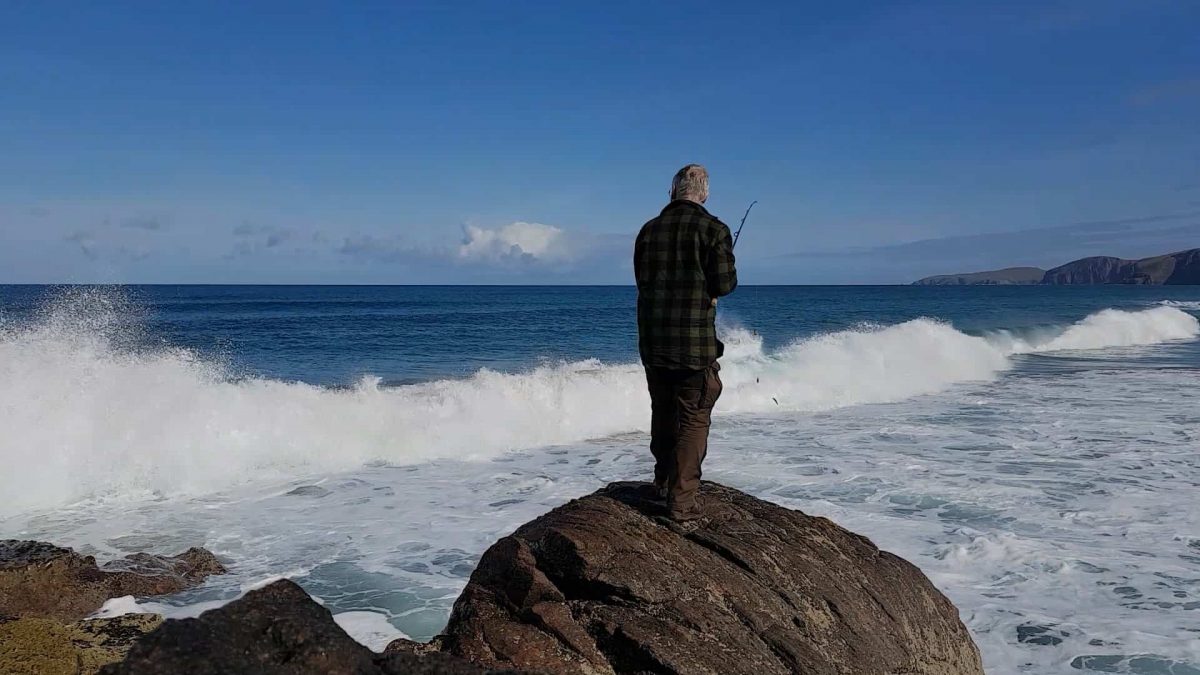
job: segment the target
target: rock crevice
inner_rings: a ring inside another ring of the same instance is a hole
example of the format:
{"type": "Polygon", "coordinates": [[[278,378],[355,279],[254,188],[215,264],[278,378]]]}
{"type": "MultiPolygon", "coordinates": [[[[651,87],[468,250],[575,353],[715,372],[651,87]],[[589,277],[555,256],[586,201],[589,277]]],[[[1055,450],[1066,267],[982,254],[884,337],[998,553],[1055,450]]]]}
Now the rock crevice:
{"type": "Polygon", "coordinates": [[[953,607],[914,566],[829,521],[780,507],[708,482],[701,491],[707,517],[689,531],[661,521],[659,505],[647,499],[644,485],[616,484],[554,510],[504,538],[485,553],[436,644],[444,651],[487,666],[569,673],[877,673],[906,672],[939,675],[982,673],[978,652],[953,607]]]}

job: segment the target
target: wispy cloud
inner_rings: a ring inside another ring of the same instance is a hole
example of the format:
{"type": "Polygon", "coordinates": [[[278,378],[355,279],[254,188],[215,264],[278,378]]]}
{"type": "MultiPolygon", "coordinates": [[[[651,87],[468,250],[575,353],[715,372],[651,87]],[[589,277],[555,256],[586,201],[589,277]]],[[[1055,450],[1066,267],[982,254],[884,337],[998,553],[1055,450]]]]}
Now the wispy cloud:
{"type": "Polygon", "coordinates": [[[282,247],[284,244],[293,243],[300,246],[325,242],[325,236],[318,231],[307,233],[294,228],[248,223],[243,223],[233,228],[232,232],[235,238],[231,251],[225,256],[226,258],[248,256],[282,247]]]}
{"type": "MultiPolygon", "coordinates": [[[[163,233],[168,227],[170,220],[169,215],[150,215],[143,214],[130,216],[107,216],[96,225],[74,230],[62,237],[62,241],[75,245],[80,253],[90,262],[123,263],[143,260],[152,256],[163,243],[163,233]]],[[[38,218],[49,212],[41,209],[38,218]]]]}
{"type": "Polygon", "coordinates": [[[90,260],[96,260],[98,256],[96,239],[94,233],[90,231],[77,231],[65,236],[63,240],[77,245],[84,256],[90,260]]]}
{"type": "Polygon", "coordinates": [[[139,261],[148,258],[152,253],[152,249],[144,243],[136,242],[120,241],[107,235],[104,231],[80,230],[67,235],[63,240],[77,245],[81,253],[90,261],[104,260],[109,261],[139,261]]]}
{"type": "Polygon", "coordinates": [[[415,243],[401,236],[370,233],[354,234],[329,243],[327,249],[340,257],[371,264],[402,264],[415,269],[447,269],[452,267],[465,278],[493,281],[521,278],[531,275],[549,276],[578,274],[587,279],[606,279],[629,255],[630,237],[586,234],[551,225],[519,221],[496,227],[464,226],[462,239],[457,246],[415,243]]]}
{"type": "Polygon", "coordinates": [[[137,216],[126,219],[121,222],[121,226],[125,228],[135,229],[154,232],[166,230],[169,224],[169,219],[163,216],[137,216]]]}
{"type": "Polygon", "coordinates": [[[399,237],[382,237],[369,234],[344,237],[335,247],[335,253],[365,262],[387,263],[421,261],[447,258],[447,251],[425,250],[407,243],[399,237]]]}

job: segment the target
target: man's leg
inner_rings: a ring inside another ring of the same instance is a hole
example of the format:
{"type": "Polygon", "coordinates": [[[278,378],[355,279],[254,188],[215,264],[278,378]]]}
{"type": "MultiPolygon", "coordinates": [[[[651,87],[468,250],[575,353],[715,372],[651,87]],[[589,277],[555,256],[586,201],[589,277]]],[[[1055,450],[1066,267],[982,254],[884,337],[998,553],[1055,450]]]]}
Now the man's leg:
{"type": "Polygon", "coordinates": [[[668,507],[672,518],[680,520],[697,517],[696,494],[699,488],[702,472],[701,466],[707,452],[707,446],[712,410],[724,387],[718,375],[719,365],[715,363],[708,368],[689,375],[681,381],[677,391],[678,422],[678,434],[675,446],[675,472],[672,476],[668,498],[668,507]]]}
{"type": "Polygon", "coordinates": [[[674,380],[666,370],[655,368],[646,368],[647,384],[651,399],[652,411],[650,450],[655,459],[654,482],[657,489],[665,488],[674,469],[675,459],[674,452],[678,429],[674,380]]]}

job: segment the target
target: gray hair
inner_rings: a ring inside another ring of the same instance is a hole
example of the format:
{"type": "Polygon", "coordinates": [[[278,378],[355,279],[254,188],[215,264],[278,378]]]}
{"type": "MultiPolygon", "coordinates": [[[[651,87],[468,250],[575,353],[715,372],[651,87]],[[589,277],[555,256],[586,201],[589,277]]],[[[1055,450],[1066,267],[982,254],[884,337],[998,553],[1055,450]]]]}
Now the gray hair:
{"type": "Polygon", "coordinates": [[[709,179],[707,170],[699,164],[688,164],[678,171],[672,180],[671,193],[671,199],[684,199],[700,203],[707,201],[709,191],[709,179]]]}

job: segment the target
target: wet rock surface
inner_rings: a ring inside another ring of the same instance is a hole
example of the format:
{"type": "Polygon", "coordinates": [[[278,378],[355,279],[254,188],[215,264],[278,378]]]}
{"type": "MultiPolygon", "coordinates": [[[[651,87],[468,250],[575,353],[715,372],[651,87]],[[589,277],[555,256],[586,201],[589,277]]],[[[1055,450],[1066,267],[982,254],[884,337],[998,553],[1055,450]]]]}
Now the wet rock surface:
{"type": "Polygon", "coordinates": [[[108,598],[132,595],[140,597],[173,593],[197,585],[210,575],[224,573],[224,568],[213,554],[202,548],[193,548],[177,556],[157,556],[139,553],[98,566],[94,557],[81,555],[69,549],[38,541],[4,540],[0,542],[0,616],[20,618],[48,618],[66,622],[80,619],[97,610],[108,598]]]}
{"type": "MultiPolygon", "coordinates": [[[[729,488],[706,482],[701,489],[702,520],[682,525],[668,521],[647,484],[617,483],[549,512],[496,543],[484,554],[456,604],[444,633],[428,644],[396,639],[381,655],[351,639],[328,612],[292,581],[278,581],[193,619],[169,620],[148,633],[159,617],[85,629],[54,619],[92,610],[111,595],[166,593],[223,570],[212,555],[198,548],[171,558],[136,555],[98,567],[92,558],[39,542],[2,542],[0,564],[0,613],[14,617],[0,623],[0,635],[20,636],[18,658],[39,668],[4,672],[99,672],[111,675],[186,673],[476,674],[481,673],[754,673],[982,675],[979,654],[953,605],[914,566],[829,521],[762,501],[729,488]],[[29,590],[13,593],[22,579],[39,589],[65,588],[74,592],[35,601],[29,590]],[[80,631],[91,631],[100,650],[85,658],[80,651],[80,631]],[[36,610],[51,618],[30,618],[36,610]]],[[[1026,642],[1052,644],[1058,631],[1030,624],[1021,635],[1026,642]]]]}
{"type": "Polygon", "coordinates": [[[1018,642],[1042,646],[1055,646],[1061,644],[1065,638],[1070,637],[1071,633],[1057,629],[1053,626],[1044,626],[1032,624],[1023,624],[1016,627],[1018,642]]]}
{"type": "Polygon", "coordinates": [[[253,591],[226,606],[206,612],[196,619],[169,620],[134,646],[124,661],[106,667],[100,672],[111,675],[251,673],[278,674],[323,673],[333,675],[352,674],[475,675],[489,671],[444,653],[421,653],[418,647],[410,651],[398,649],[382,654],[376,654],[352,639],[336,624],[330,612],[313,600],[294,582],[283,580],[253,591]]]}
{"type": "Polygon", "coordinates": [[[561,673],[778,673],[982,675],[979,654],[955,608],[915,566],[823,518],[808,516],[709,482],[700,491],[706,518],[693,526],[680,527],[662,519],[644,484],[618,483],[548,513],[494,544],[484,555],[434,647],[482,665],[561,673]]]}

